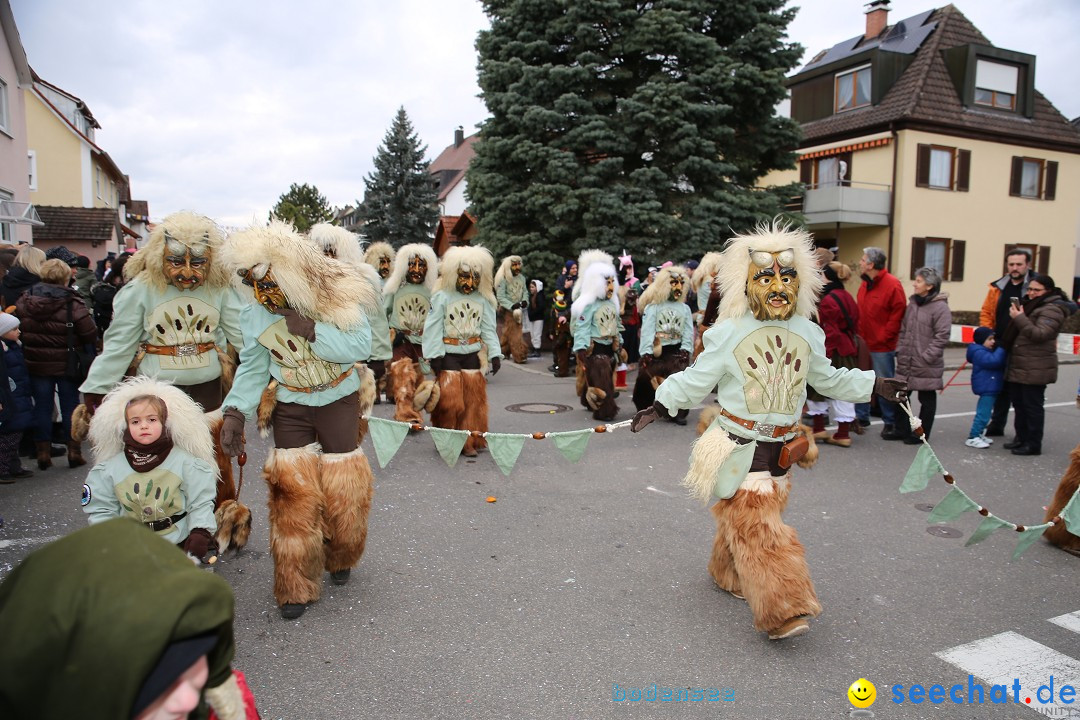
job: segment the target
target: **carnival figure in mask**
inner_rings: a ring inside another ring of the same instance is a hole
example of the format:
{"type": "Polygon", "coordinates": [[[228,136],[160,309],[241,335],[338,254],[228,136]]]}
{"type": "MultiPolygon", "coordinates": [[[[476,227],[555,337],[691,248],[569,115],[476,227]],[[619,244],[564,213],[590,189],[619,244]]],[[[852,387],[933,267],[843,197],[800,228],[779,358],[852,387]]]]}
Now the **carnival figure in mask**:
{"type": "Polygon", "coordinates": [[[571,328],[573,335],[573,348],[577,361],[577,392],[583,406],[592,410],[594,419],[605,421],[613,419],[619,411],[615,402],[614,371],[620,357],[621,325],[617,296],[615,292],[616,272],[612,262],[600,261],[590,262],[575,287],[582,291],[571,307],[571,328]]]}
{"type": "MultiPolygon", "coordinates": [[[[690,307],[686,304],[684,294],[689,283],[689,277],[683,266],[669,266],[658,273],[654,282],[646,289],[636,303],[642,318],[639,345],[640,366],[633,392],[633,401],[638,411],[653,405],[656,390],[667,376],[683,370],[689,365],[693,341],[693,325],[690,307]]],[[[685,425],[689,409],[680,409],[672,419],[676,424],[685,425]]]]}
{"type": "Polygon", "coordinates": [[[495,297],[492,287],[493,260],[489,251],[481,247],[451,247],[442,258],[441,272],[424,328],[424,355],[436,376],[440,397],[431,411],[431,422],[437,427],[471,431],[462,451],[463,456],[473,457],[488,445],[482,435],[488,428],[488,400],[480,353],[481,347],[487,345],[488,359],[494,376],[502,366],[498,340],[495,330],[495,297]]]}
{"type": "MultiPolygon", "coordinates": [[[[219,257],[224,236],[211,219],[186,211],[171,214],[154,228],[146,245],[128,260],[123,270],[127,281],[114,298],[112,322],[104,335],[102,352],[95,359],[81,388],[85,405],[73,417],[74,434],[85,438],[90,418],[106,394],[126,376],[145,375],[176,385],[202,406],[216,439],[221,431],[221,400],[230,388],[236,364],[227,347],[241,348],[244,343],[240,315],[243,306],[219,257]]],[[[249,537],[251,513],[238,501],[230,461],[218,444],[217,465],[219,475],[215,505],[218,525],[217,542],[222,549],[243,547],[249,537]]]]}
{"type": "Polygon", "coordinates": [[[494,278],[495,295],[498,305],[498,321],[500,329],[499,339],[501,344],[501,352],[504,357],[511,357],[516,364],[526,363],[528,351],[523,338],[523,314],[528,310],[529,296],[525,278],[522,274],[522,257],[513,254],[503,260],[494,278]]]}
{"type": "Polygon", "coordinates": [[[430,246],[420,243],[404,245],[396,254],[394,270],[385,283],[383,294],[388,310],[393,349],[392,360],[388,376],[387,393],[392,394],[396,405],[394,420],[416,424],[422,422],[422,417],[415,405],[417,391],[423,382],[426,369],[421,363],[423,357],[422,348],[424,328],[432,291],[439,275],[438,259],[430,246]]]}
{"type": "Polygon", "coordinates": [[[274,562],[274,593],[284,619],[298,618],[320,595],[324,569],[335,585],[345,584],[364,551],[373,486],[372,473],[358,440],[360,378],[354,363],[371,355],[371,334],[365,317],[379,306],[378,293],[352,266],[324,255],[320,248],[278,220],[265,227],[256,227],[231,234],[223,250],[223,260],[237,279],[238,289],[250,298],[241,317],[246,333],[233,388],[223,402],[225,418],[221,445],[231,455],[242,453],[244,422],[259,413],[261,424],[272,429],[274,445],[263,468],[269,492],[270,547],[274,562]],[[266,399],[268,384],[274,389],[266,399]]]}
{"type": "Polygon", "coordinates": [[[812,321],[822,280],[815,270],[812,241],[806,232],[775,222],[729,241],[718,277],[721,295],[718,322],[705,334],[704,351],[690,368],[668,377],[657,390],[654,406],[636,414],[631,428],[637,433],[654,419],[698,404],[716,387],[720,413],[693,447],[689,471],[683,482],[699,500],[718,499],[711,509],[718,526],[708,569],[717,586],[749,604],[756,628],[775,641],[808,632],[810,619],[821,610],[797,534],[780,519],[790,491],[790,467],[806,448],[795,440],[809,382],[827,396],[864,402],[875,392],[889,399],[904,397],[906,387],[900,380],[875,378],[874,372],[835,368],[825,354],[823,330],[812,321]]]}

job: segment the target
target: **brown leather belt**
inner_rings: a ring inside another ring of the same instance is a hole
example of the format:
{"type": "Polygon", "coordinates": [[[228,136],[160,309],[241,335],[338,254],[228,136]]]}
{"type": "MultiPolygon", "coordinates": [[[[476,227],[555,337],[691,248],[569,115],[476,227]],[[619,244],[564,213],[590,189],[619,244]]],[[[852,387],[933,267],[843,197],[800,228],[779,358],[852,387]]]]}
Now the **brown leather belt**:
{"type": "Polygon", "coordinates": [[[747,420],[738,417],[730,413],[722,407],[719,412],[725,417],[748,430],[756,433],[765,437],[778,438],[793,432],[798,428],[797,424],[782,426],[778,426],[773,424],[747,420]]]}
{"type": "Polygon", "coordinates": [[[280,386],[290,391],[300,393],[308,394],[325,390],[331,389],[339,385],[353,372],[353,368],[350,367],[335,379],[329,383],[325,383],[310,387],[293,387],[281,382],[280,386]]]}
{"type": "Polygon", "coordinates": [[[215,342],[205,342],[203,343],[191,343],[176,345],[157,345],[146,343],[142,345],[146,353],[154,355],[163,355],[179,357],[188,357],[200,355],[216,348],[215,342]]]}
{"type": "Polygon", "coordinates": [[[481,337],[477,336],[478,337],[465,338],[461,339],[457,338],[443,337],[443,343],[445,344],[457,346],[475,344],[481,342],[481,337]]]}
{"type": "Polygon", "coordinates": [[[152,521],[145,521],[143,524],[156,532],[169,529],[186,516],[188,514],[186,511],[181,513],[168,517],[152,521]]]}
{"type": "Polygon", "coordinates": [[[413,331],[402,329],[395,329],[397,334],[402,335],[406,337],[422,337],[424,331],[413,331]]]}

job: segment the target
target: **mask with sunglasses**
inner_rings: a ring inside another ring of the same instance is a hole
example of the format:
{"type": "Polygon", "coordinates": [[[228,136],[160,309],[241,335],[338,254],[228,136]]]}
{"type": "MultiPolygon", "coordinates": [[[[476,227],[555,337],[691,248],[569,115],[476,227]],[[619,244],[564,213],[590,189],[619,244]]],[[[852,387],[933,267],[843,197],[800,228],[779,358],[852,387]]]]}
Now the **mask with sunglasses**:
{"type": "Polygon", "coordinates": [[[252,288],[256,301],[271,313],[288,308],[288,301],[283,291],[274,279],[271,266],[264,264],[259,264],[250,269],[241,269],[236,272],[242,279],[243,284],[252,288]]]}
{"type": "Polygon", "coordinates": [[[747,293],[748,305],[755,318],[760,321],[787,321],[795,314],[799,285],[798,274],[794,266],[795,258],[794,250],[789,248],[778,252],[749,250],[750,261],[747,278],[747,293]]]}

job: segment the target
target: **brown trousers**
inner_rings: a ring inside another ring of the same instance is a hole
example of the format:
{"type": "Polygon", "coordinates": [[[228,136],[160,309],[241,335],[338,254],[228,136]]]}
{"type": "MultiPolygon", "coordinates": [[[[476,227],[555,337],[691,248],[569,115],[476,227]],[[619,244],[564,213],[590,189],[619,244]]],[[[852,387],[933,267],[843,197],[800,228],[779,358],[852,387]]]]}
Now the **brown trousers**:
{"type": "Polygon", "coordinates": [[[325,406],[315,407],[279,401],[274,410],[272,421],[275,447],[280,449],[299,448],[318,442],[324,453],[348,453],[357,448],[359,421],[359,399],[357,393],[353,392],[325,406]]]}

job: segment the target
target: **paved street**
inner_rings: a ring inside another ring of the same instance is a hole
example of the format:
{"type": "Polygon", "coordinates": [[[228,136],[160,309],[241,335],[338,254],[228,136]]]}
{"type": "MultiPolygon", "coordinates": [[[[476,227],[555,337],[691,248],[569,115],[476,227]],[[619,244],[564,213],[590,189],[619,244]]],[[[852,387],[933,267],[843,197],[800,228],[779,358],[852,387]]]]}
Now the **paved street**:
{"type": "MultiPolygon", "coordinates": [[[[426,434],[410,436],[387,468],[378,468],[369,441],[364,444],[377,476],[366,554],[345,588],[324,583],[324,595],[299,621],[283,622],[274,606],[262,466],[268,445],[249,427],[249,464],[242,498],[254,511],[255,527],[247,550],[214,566],[236,588],[237,667],[246,673],[263,718],[610,718],[635,717],[840,718],[850,714],[847,687],[862,676],[877,685],[877,718],[1039,718],[1023,701],[1045,683],[1080,685],[1079,559],[1037,541],[1018,561],[1010,562],[1017,533],[1002,530],[970,549],[962,545],[979,522],[973,512],[928,533],[927,510],[947,493],[940,478],[912,496],[896,491],[917,449],[880,439],[878,424],[847,449],[825,446],[814,470],[797,471],[786,519],[800,534],[824,610],[806,637],[771,643],[753,629],[746,604],[716,589],[705,569],[713,534],[712,516],[679,487],[694,434],[695,410],[688,428],[657,422],[638,436],[625,430],[593,435],[582,461],[570,464],[549,441],[527,440],[514,472],[505,478],[488,454],[448,469],[426,434]],[[892,703],[894,685],[961,685],[964,704],[892,703]],[[729,701],[630,701],[635,688],[649,693],[653,683],[662,688],[718,689],[729,701]],[[1021,680],[1020,704],[990,704],[991,685],[1021,680]],[[986,689],[985,705],[967,705],[969,671],[986,689]]],[[[999,445],[980,451],[963,446],[976,402],[968,386],[949,387],[940,399],[932,446],[965,492],[1003,518],[1028,524],[1038,523],[1080,437],[1075,397],[1080,365],[1070,364],[1047,393],[1047,428],[1042,457],[1016,458],[999,445]]],[[[85,471],[63,467],[0,489],[0,578],[41,542],[84,526],[78,498],[85,471]]],[[[491,430],[507,432],[574,430],[596,425],[573,396],[573,378],[552,378],[547,357],[519,367],[507,362],[490,384],[491,430]],[[557,412],[511,412],[506,408],[522,402],[568,405],[557,412]]],[[[1080,717],[1080,705],[1059,705],[1052,717],[1080,717]]],[[[619,421],[632,416],[629,393],[622,394],[619,421]]],[[[374,412],[388,418],[393,408],[383,403],[374,412]]]]}

